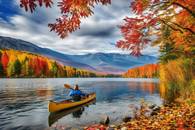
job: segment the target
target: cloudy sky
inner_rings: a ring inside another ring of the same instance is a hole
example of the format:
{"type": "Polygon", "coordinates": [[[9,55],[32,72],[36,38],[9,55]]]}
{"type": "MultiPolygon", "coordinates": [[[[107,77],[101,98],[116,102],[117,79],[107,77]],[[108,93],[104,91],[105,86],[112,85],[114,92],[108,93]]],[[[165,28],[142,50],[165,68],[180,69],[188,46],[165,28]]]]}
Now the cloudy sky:
{"type": "MultiPolygon", "coordinates": [[[[53,23],[60,14],[56,4],[53,5],[52,9],[41,8],[37,8],[36,12],[32,14],[30,12],[26,12],[19,7],[19,0],[0,0],[0,36],[6,36],[15,38],[20,39],[31,42],[39,46],[49,48],[63,53],[70,54],[80,54],[101,52],[110,53],[127,53],[115,47],[115,44],[117,40],[121,39],[120,29],[116,26],[119,25],[123,22],[124,17],[133,15],[130,10],[129,6],[130,4],[130,0],[112,0],[112,4],[105,6],[99,5],[95,6],[94,11],[94,15],[88,18],[83,20],[81,25],[81,29],[73,33],[64,39],[60,39],[54,32],[50,32],[47,23],[53,23]]],[[[143,51],[143,54],[158,56],[158,49],[149,47],[143,51]]]]}

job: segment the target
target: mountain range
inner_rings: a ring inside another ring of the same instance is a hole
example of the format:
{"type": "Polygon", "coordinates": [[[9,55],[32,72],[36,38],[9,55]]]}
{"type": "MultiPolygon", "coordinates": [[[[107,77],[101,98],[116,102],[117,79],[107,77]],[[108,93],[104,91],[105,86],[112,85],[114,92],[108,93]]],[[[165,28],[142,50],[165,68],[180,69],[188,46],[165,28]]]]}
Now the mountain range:
{"type": "Polygon", "coordinates": [[[85,69],[97,72],[100,72],[112,74],[119,74],[125,72],[130,68],[143,65],[146,64],[155,63],[157,62],[157,58],[153,56],[143,55],[139,57],[135,57],[127,54],[111,53],[92,53],[81,55],[70,55],[61,53],[47,48],[43,48],[38,46],[34,44],[23,40],[7,37],[0,36],[0,49],[11,49],[23,51],[27,51],[27,52],[39,54],[53,59],[65,65],[72,66],[72,67],[85,69]]]}

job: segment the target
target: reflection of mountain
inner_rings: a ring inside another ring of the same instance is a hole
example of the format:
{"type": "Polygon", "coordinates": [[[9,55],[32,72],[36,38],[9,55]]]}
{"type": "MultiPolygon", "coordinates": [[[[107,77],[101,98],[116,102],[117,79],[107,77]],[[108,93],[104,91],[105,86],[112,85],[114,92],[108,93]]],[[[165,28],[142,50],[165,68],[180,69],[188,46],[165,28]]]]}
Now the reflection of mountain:
{"type": "Polygon", "coordinates": [[[100,72],[114,73],[114,74],[123,72],[127,71],[127,69],[140,65],[151,63],[155,63],[157,62],[157,58],[155,57],[144,55],[140,57],[135,57],[128,55],[119,54],[115,53],[100,53],[81,55],[70,55],[64,54],[54,51],[50,49],[44,48],[39,47],[33,44],[32,43],[17,39],[6,37],[4,37],[0,36],[0,49],[2,48],[13,49],[17,50],[26,51],[43,55],[58,61],[66,65],[72,66],[76,68],[80,68],[84,69],[93,70],[100,72]]]}

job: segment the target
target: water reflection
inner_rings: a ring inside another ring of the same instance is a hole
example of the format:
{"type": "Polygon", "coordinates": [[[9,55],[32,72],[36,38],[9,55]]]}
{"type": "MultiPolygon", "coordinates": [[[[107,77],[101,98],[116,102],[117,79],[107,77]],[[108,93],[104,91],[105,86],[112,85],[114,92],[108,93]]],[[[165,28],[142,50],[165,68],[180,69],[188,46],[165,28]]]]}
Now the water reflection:
{"type": "Polygon", "coordinates": [[[57,119],[57,124],[62,125],[66,125],[71,127],[78,126],[82,126],[85,124],[89,124],[93,122],[99,122],[100,116],[105,114],[110,117],[111,122],[120,121],[121,118],[132,113],[129,108],[129,104],[135,104],[139,105],[140,99],[144,99],[149,102],[157,104],[162,104],[160,96],[159,98],[158,86],[158,82],[151,80],[143,80],[129,79],[131,80],[123,79],[84,79],[81,78],[77,79],[0,79],[0,130],[15,129],[48,129],[48,118],[49,114],[48,109],[48,100],[59,99],[63,99],[67,98],[69,91],[63,88],[64,82],[73,86],[77,83],[83,91],[88,92],[95,91],[97,96],[96,97],[96,104],[88,107],[81,108],[69,114],[64,113],[59,115],[65,115],[62,117],[57,119]]]}
{"type": "Polygon", "coordinates": [[[156,88],[158,87],[158,83],[148,82],[140,82],[142,83],[138,82],[129,82],[128,84],[129,88],[133,90],[140,89],[145,92],[150,92],[148,93],[152,94],[156,93],[156,88]]]}
{"type": "Polygon", "coordinates": [[[38,88],[34,89],[36,90],[36,93],[37,97],[41,97],[42,98],[47,99],[53,96],[54,94],[53,95],[53,90],[51,88],[53,87],[49,87],[47,88],[38,88]]]}

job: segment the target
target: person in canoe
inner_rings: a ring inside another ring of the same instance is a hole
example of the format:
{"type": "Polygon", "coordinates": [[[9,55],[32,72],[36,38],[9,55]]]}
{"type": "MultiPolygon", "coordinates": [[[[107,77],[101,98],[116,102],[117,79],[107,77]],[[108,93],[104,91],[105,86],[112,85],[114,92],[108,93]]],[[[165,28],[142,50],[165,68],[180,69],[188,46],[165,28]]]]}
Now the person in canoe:
{"type": "Polygon", "coordinates": [[[72,97],[74,101],[80,101],[83,96],[85,96],[87,95],[80,90],[78,85],[76,84],[73,90],[72,88],[69,93],[69,97],[70,95],[72,97]]]}

